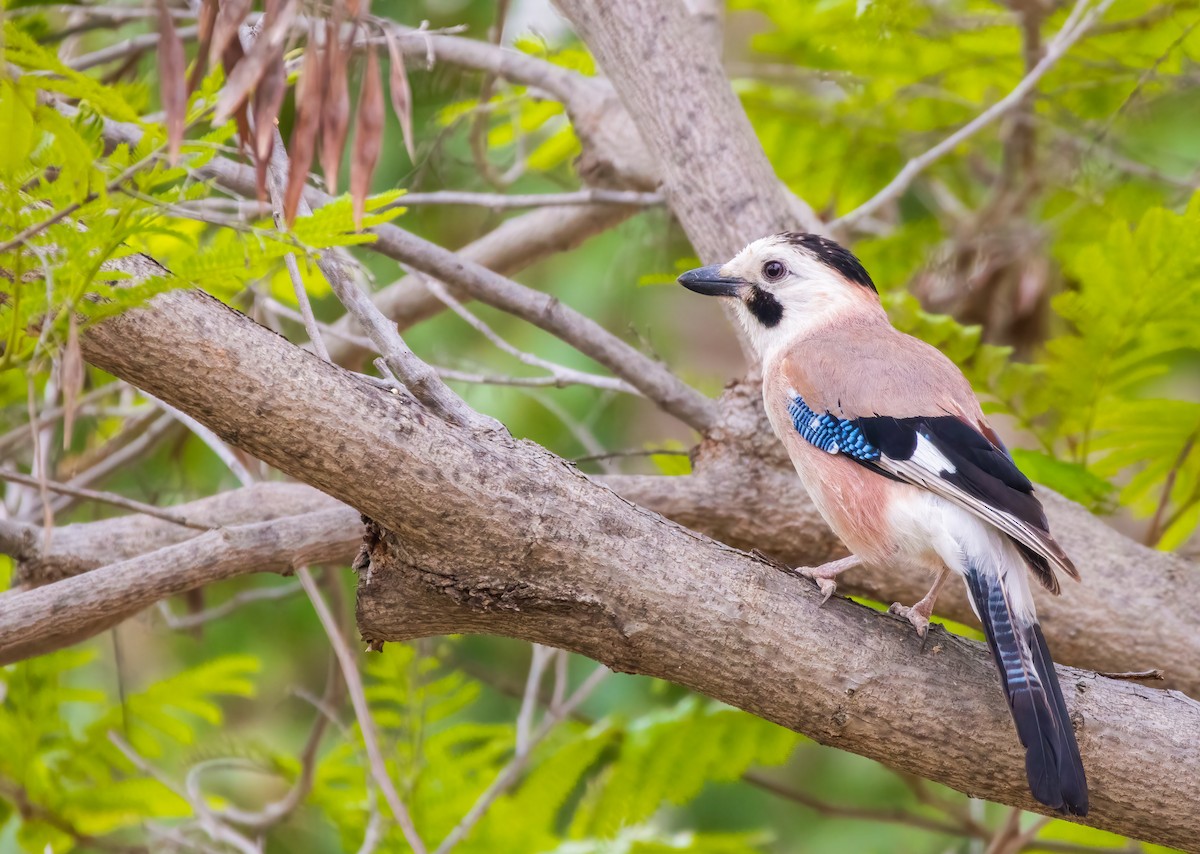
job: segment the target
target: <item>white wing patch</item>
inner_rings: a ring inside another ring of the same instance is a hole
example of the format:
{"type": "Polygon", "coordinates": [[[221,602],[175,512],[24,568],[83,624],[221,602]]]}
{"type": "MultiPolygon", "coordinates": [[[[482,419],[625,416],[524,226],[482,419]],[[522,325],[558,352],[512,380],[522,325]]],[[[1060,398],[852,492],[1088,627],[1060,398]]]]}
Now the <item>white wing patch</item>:
{"type": "Polygon", "coordinates": [[[922,487],[968,511],[989,523],[1018,542],[1046,558],[1052,566],[1074,576],[1076,571],[1046,542],[1046,535],[1008,513],[966,492],[941,476],[956,473],[956,467],[926,438],[918,434],[917,447],[912,457],[905,460],[898,460],[882,454],[875,464],[882,469],[908,483],[922,487]]]}
{"type": "Polygon", "coordinates": [[[929,471],[935,472],[939,474],[954,474],[957,470],[953,463],[925,436],[918,433],[916,447],[914,452],[909,462],[929,471]]]}

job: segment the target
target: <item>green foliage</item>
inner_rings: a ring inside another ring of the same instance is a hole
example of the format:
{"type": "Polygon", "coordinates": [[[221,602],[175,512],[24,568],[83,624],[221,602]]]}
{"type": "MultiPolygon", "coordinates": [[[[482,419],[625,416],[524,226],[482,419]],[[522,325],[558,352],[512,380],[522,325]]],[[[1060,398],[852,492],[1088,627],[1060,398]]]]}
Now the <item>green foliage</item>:
{"type": "Polygon", "coordinates": [[[82,842],[137,828],[149,819],[177,819],[190,815],[192,809],[178,794],[128,761],[109,737],[115,732],[143,756],[162,759],[196,743],[202,734],[211,736],[224,722],[220,698],[253,695],[252,677],[259,669],[258,659],[248,656],[222,656],[153,684],[117,703],[104,691],[86,686],[81,678],[96,655],[93,649],[79,648],[36,658],[0,669],[3,702],[0,706],[0,738],[7,747],[0,755],[0,795],[10,803],[22,803],[22,810],[5,812],[0,835],[14,834],[24,852],[67,852],[82,842]]]}
{"type": "Polygon", "coordinates": [[[978,391],[988,394],[985,409],[1014,417],[1041,448],[1014,450],[1015,458],[1030,477],[1097,511],[1111,510],[1113,494],[1140,517],[1153,517],[1147,539],[1165,549],[1180,545],[1200,524],[1200,457],[1194,450],[1200,431],[1200,405],[1146,396],[1186,381],[1183,375],[1200,351],[1200,227],[1199,196],[1182,215],[1152,206],[1134,227],[1115,217],[1088,240],[1073,234],[1063,241],[1062,263],[1073,285],[1051,302],[1062,332],[1046,343],[1044,356],[1032,364],[1012,362],[1011,349],[982,343],[978,327],[963,326],[949,317],[926,313],[907,291],[887,291],[883,298],[896,326],[938,347],[961,366],[978,391]]]}
{"type": "Polygon", "coordinates": [[[1067,328],[1047,344],[1041,383],[1029,386],[1016,412],[1049,454],[1072,462],[1055,470],[1040,468],[1050,484],[1078,496],[1102,499],[1095,487],[1095,477],[1122,483],[1118,499],[1143,517],[1154,517],[1147,540],[1169,549],[1187,538],[1200,520],[1199,463],[1193,451],[1200,426],[1200,405],[1186,401],[1157,399],[1155,395],[1179,383],[1200,348],[1195,331],[1200,318],[1200,200],[1195,200],[1183,215],[1160,208],[1149,209],[1134,229],[1120,220],[1113,222],[1092,242],[1072,247],[1062,261],[1076,286],[1055,298],[1053,307],[1067,328]]]}
{"type": "MultiPolygon", "coordinates": [[[[283,257],[291,252],[309,259],[307,280],[316,282],[310,261],[315,250],[369,243],[375,237],[355,231],[349,198],[340,199],[297,221],[291,233],[278,232],[269,219],[245,226],[208,229],[195,205],[215,196],[212,186],[197,179],[196,175],[234,134],[232,122],[184,145],[178,164],[168,162],[164,127],[139,123],[140,142],[107,151],[100,132],[104,121],[137,121],[137,112],[121,93],[65,66],[54,53],[36,44],[11,21],[4,22],[7,60],[29,72],[19,77],[0,76],[0,116],[8,138],[0,154],[0,227],[8,238],[0,242],[0,369],[45,363],[67,343],[73,321],[89,324],[132,308],[168,288],[192,285],[229,299],[247,283],[283,269],[283,257]],[[80,99],[78,111],[61,111],[38,96],[50,93],[80,99]],[[121,263],[143,252],[159,263],[141,266],[135,277],[121,263]]],[[[368,199],[364,229],[386,221],[404,212],[395,203],[401,190],[368,199]]],[[[193,98],[193,111],[213,92],[211,78],[193,98]]],[[[290,286],[277,292],[284,301],[294,301],[290,286]]]]}
{"type": "MultiPolygon", "coordinates": [[[[1147,539],[1166,549],[1182,544],[1200,523],[1200,405],[1183,399],[1194,385],[1200,298],[1197,207],[1181,214],[1180,195],[1150,173],[1190,179],[1195,141],[1194,102],[1151,103],[1188,86],[1186,57],[1198,55],[1195,3],[1118,0],[1105,22],[1049,74],[1033,107],[1041,145],[1088,152],[1020,214],[1041,229],[1068,281],[1054,303],[1049,343],[1023,363],[972,326],[927,311],[903,288],[968,223],[935,202],[934,189],[973,214],[990,203],[1003,177],[1007,123],[999,122],[931,168],[881,224],[887,233],[856,242],[896,325],[942,349],[961,365],[993,414],[1020,427],[1015,457],[1030,476],[1097,510],[1121,507],[1147,520],[1147,539]],[[1131,176],[1113,164],[1135,154],[1150,172],[1131,176]]],[[[53,358],[82,324],[137,305],[167,288],[193,284],[234,302],[256,287],[291,305],[296,298],[282,258],[294,252],[321,319],[333,320],[327,285],[312,264],[314,249],[365,245],[344,198],[279,232],[269,219],[226,219],[221,190],[203,179],[203,168],[232,141],[232,125],[204,130],[221,74],[203,80],[188,109],[188,137],[177,164],[167,163],[164,128],[150,119],[156,85],[149,58],[138,81],[110,83],[65,65],[38,14],[4,20],[3,59],[24,74],[0,76],[0,242],[39,226],[25,247],[0,253],[0,366],[23,368],[42,394],[53,358]],[[127,121],[142,132],[142,143],[107,151],[99,138],[102,121],[127,121]],[[135,252],[159,259],[162,273],[136,281],[113,266],[135,252]],[[76,111],[51,108],[48,94],[79,105],[76,111]]],[[[298,743],[274,697],[323,675],[327,651],[304,604],[232,614],[193,645],[185,638],[130,657],[141,668],[174,672],[118,698],[110,665],[93,654],[110,640],[0,669],[0,850],[64,851],[146,843],[148,821],[178,828],[194,821],[193,805],[128,761],[108,737],[114,732],[174,781],[220,752],[252,760],[255,782],[207,796],[210,804],[264,802],[299,778],[298,743]]],[[[456,850],[464,852],[715,852],[851,850],[947,851],[946,837],[817,817],[749,788],[744,772],[789,760],[791,783],[867,812],[896,810],[898,781],[876,766],[819,748],[772,724],[666,685],[614,675],[588,704],[589,716],[565,721],[547,737],[456,850]]],[[[1011,13],[989,1],[737,0],[730,5],[729,39],[753,30],[750,46],[727,51],[736,87],[773,165],[789,186],[824,214],[845,213],[887,184],[901,165],[1005,95],[1025,72],[1020,32],[1011,13]]],[[[492,639],[397,645],[361,660],[388,772],[431,850],[458,824],[516,755],[515,702],[496,687],[524,675],[525,657],[492,639]]],[[[411,64],[420,163],[383,152],[395,186],[432,180],[436,188],[495,189],[479,175],[470,137],[479,133],[496,170],[520,164],[519,193],[573,186],[578,139],[561,104],[498,79],[481,110],[479,79],[440,63],[433,75],[411,64]]],[[[661,346],[663,289],[617,290],[631,283],[667,284],[696,263],[677,239],[645,219],[522,275],[614,329],[646,331],[647,349],[661,346]]],[[[379,852],[408,849],[370,775],[360,732],[343,705],[321,746],[311,793],[296,812],[267,833],[268,850],[359,850],[374,815],[381,815],[379,852]]],[[[111,479],[155,502],[198,497],[227,474],[191,439],[111,479]]],[[[662,437],[659,422],[630,419],[634,405],[572,389],[554,392],[563,412],[611,448],[684,449],[690,441],[662,437]]],[[[534,398],[471,388],[472,401],[562,453],[572,438],[534,398]]],[[[412,228],[446,245],[459,245],[499,215],[414,207],[412,228]]],[[[414,349],[450,360],[492,360],[443,320],[405,332],[414,349]]],[[[522,35],[515,49],[587,76],[597,71],[586,48],[522,35]]],[[[560,343],[480,309],[506,338],[576,367],[595,367],[560,343]]],[[[1072,844],[1118,848],[1122,841],[1099,831],[1054,821],[1043,835],[1072,844]]],[[[70,453],[87,453],[116,435],[126,419],[101,412],[70,453]]],[[[0,403],[25,419],[28,384],[20,371],[0,371],[0,403]]],[[[368,199],[367,228],[404,213],[399,190],[368,199]]],[[[636,463],[666,476],[690,472],[687,456],[649,453],[636,463]]],[[[494,4],[475,3],[463,12],[476,35],[490,26],[494,4]]],[[[1060,6],[1042,25],[1043,44],[1061,24],[1067,10],[1060,6]]],[[[396,265],[361,255],[383,282],[396,265]]],[[[660,352],[677,370],[692,368],[668,343],[660,352]]],[[[427,3],[434,28],[453,21],[427,3]]]]}
{"type": "MultiPolygon", "coordinates": [[[[783,764],[799,740],[797,735],[745,713],[690,696],[669,709],[622,722],[607,719],[594,724],[567,721],[533,752],[527,770],[492,805],[459,847],[463,851],[494,852],[625,850],[747,851],[752,836],[664,833],[654,820],[664,806],[682,806],[694,800],[707,784],[734,781],[752,766],[783,764]]],[[[427,842],[440,840],[456,826],[512,758],[516,737],[513,725],[476,723],[471,712],[480,699],[479,685],[408,645],[388,645],[384,653],[369,658],[367,691],[383,741],[390,774],[427,842]]],[[[320,762],[312,799],[336,825],[347,850],[362,840],[373,800],[367,789],[361,743],[337,746],[320,762]]],[[[402,847],[402,835],[393,827],[388,831],[387,844],[402,847]]]]}
{"type": "Polygon", "coordinates": [[[574,833],[608,838],[618,833],[622,827],[650,819],[662,803],[681,805],[695,798],[707,781],[726,782],[736,780],[753,765],[776,765],[784,763],[800,739],[795,733],[721,705],[689,697],[672,708],[642,718],[627,727],[619,755],[585,797],[571,824],[574,833]]]}
{"type": "MultiPolygon", "coordinates": [[[[755,10],[770,24],[754,41],[757,61],[786,67],[786,73],[742,79],[738,87],[758,134],[782,178],[817,210],[849,211],[886,184],[907,160],[966,123],[1013,88],[1025,73],[1020,32],[1010,15],[986,0],[964,0],[935,4],[913,0],[864,3],[840,0],[812,4],[801,0],[737,0],[730,8],[755,10]]],[[[1107,20],[1132,22],[1087,37],[1048,73],[1035,107],[1044,132],[1057,133],[1061,145],[1074,144],[1079,130],[1103,126],[1111,138],[1127,131],[1118,120],[1133,91],[1148,97],[1181,85],[1188,54],[1200,44],[1200,31],[1192,27],[1187,6],[1169,6],[1148,0],[1123,0],[1114,4],[1107,20]],[[1152,84],[1139,70],[1154,66],[1152,84]]],[[[971,158],[1000,158],[995,130],[934,166],[931,173],[971,207],[983,201],[990,188],[973,166],[971,158]]],[[[1041,25],[1047,41],[1065,20],[1069,7],[1061,6],[1041,25]]],[[[1124,176],[1109,174],[1102,179],[1107,189],[1124,176]]],[[[910,214],[922,203],[913,197],[910,214]]]]}
{"type": "MultiPolygon", "coordinates": [[[[529,87],[498,82],[499,92],[488,101],[486,113],[480,114],[481,104],[478,98],[464,98],[446,106],[439,112],[438,119],[443,126],[450,126],[460,122],[483,122],[485,148],[500,157],[519,157],[527,170],[539,173],[551,172],[564,166],[580,154],[580,143],[561,103],[555,100],[529,97],[529,87]]],[[[577,44],[554,49],[541,39],[526,35],[514,41],[513,48],[561,67],[590,76],[595,73],[595,65],[590,53],[577,44]]]]}

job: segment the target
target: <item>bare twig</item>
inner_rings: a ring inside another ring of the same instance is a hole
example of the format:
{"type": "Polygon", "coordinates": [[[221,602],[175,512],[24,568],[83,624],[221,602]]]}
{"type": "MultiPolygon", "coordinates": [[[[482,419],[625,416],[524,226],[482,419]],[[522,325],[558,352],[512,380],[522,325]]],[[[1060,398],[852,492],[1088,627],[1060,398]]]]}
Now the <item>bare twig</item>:
{"type": "Polygon", "coordinates": [[[876,809],[831,803],[784,785],[759,772],[750,771],[743,775],[743,779],[755,787],[829,817],[862,820],[913,827],[932,832],[956,836],[971,835],[966,825],[930,818],[900,809],[876,809]]]}
{"type": "Polygon", "coordinates": [[[159,602],[159,611],[169,629],[180,631],[190,630],[224,617],[249,604],[266,601],[273,601],[289,597],[302,591],[300,585],[294,583],[244,590],[217,605],[198,612],[180,616],[174,613],[165,600],[159,602]]]}
{"type": "Polygon", "coordinates": [[[187,789],[178,785],[163,772],[155,767],[139,754],[117,732],[109,731],[107,735],[110,742],[142,773],[155,779],[177,795],[189,803],[196,815],[201,828],[215,843],[232,846],[243,854],[261,854],[261,847],[245,836],[227,825],[214,814],[203,801],[203,797],[193,798],[187,789]]]}
{"type": "MultiPolygon", "coordinates": [[[[584,373],[556,371],[550,375],[526,377],[482,373],[431,365],[441,379],[474,384],[528,387],[549,387],[562,388],[577,384],[596,385],[609,390],[613,384],[621,381],[584,373]]],[[[316,328],[323,333],[367,351],[374,351],[374,343],[364,337],[346,330],[341,323],[332,325],[316,322],[316,328]]],[[[267,296],[259,294],[259,300],[269,313],[305,325],[305,320],[301,313],[267,296]]],[[[413,284],[430,281],[425,277],[419,276],[413,278],[413,284]]],[[[369,375],[357,374],[369,380],[375,379],[369,375]]],[[[630,387],[631,393],[638,393],[630,387]]]]}
{"type": "Polygon", "coordinates": [[[190,520],[183,516],[155,506],[124,497],[115,493],[86,489],[44,479],[35,478],[7,469],[0,468],[0,480],[9,481],[28,486],[43,487],[48,491],[72,496],[77,498],[104,503],[141,513],[186,527],[201,530],[209,530],[212,526],[190,520]]]}
{"type": "MultiPolygon", "coordinates": [[[[126,59],[133,55],[155,48],[161,36],[157,31],[132,37],[126,40],[78,57],[70,61],[69,66],[76,71],[84,71],[114,61],[126,59]]],[[[185,42],[195,39],[198,34],[198,26],[187,26],[176,30],[180,39],[185,42]]]]}
{"type": "MultiPolygon", "coordinates": [[[[0,456],[6,455],[13,447],[19,447],[30,438],[30,425],[22,425],[0,436],[0,456]]],[[[122,385],[119,383],[110,383],[94,389],[80,396],[76,401],[76,407],[82,413],[86,405],[114,392],[122,385]]],[[[57,406],[45,410],[40,414],[32,426],[39,430],[44,429],[63,417],[65,413],[65,407],[57,406]]]]}
{"type": "Polygon", "coordinates": [[[424,193],[406,193],[394,205],[404,207],[450,205],[476,206],[497,210],[521,208],[572,206],[587,204],[602,204],[645,207],[663,205],[664,199],[660,193],[598,189],[584,189],[572,192],[537,194],[513,194],[483,193],[456,191],[443,191],[424,193]]]}
{"type": "Polygon", "coordinates": [[[317,563],[341,558],[361,537],[358,513],[347,507],[298,515],[269,522],[233,526],[203,533],[182,542],[33,589],[0,597],[0,664],[6,664],[75,644],[106,630],[160,600],[228,578],[259,572],[284,572],[300,561],[317,563]]]}
{"type": "MultiPolygon", "coordinates": [[[[268,169],[268,188],[270,195],[273,215],[276,226],[281,231],[285,230],[284,198],[291,165],[279,130],[275,127],[271,160],[268,169]]],[[[297,301],[302,321],[312,346],[317,355],[325,361],[331,361],[319,328],[294,253],[285,254],[285,262],[297,301]]],[[[318,266],[324,274],[329,265],[318,262],[318,266]]]]}
{"type": "Polygon", "coordinates": [[[705,431],[715,423],[716,407],[713,402],[682,382],[663,365],[648,358],[587,317],[567,307],[551,296],[529,289],[477,265],[464,261],[448,250],[399,229],[378,229],[379,244],[387,243],[390,254],[424,273],[443,282],[452,283],[471,296],[522,318],[554,334],[605,366],[667,411],[699,430],[705,431]]]}
{"type": "Polygon", "coordinates": [[[1144,539],[1145,544],[1151,546],[1156,545],[1162,535],[1164,529],[1163,518],[1170,501],[1178,475],[1186,462],[1200,436],[1200,424],[1196,429],[1187,437],[1175,459],[1164,481],[1159,500],[1144,539]]]}
{"type": "Polygon", "coordinates": [[[843,231],[851,229],[860,221],[874,214],[882,207],[901,195],[926,168],[953,150],[959,145],[1022,103],[1042,78],[1109,7],[1114,0],[1102,0],[1094,8],[1088,9],[1090,0],[1077,0],[1061,30],[1048,45],[1040,61],[1008,94],[961,128],[922,154],[908,161],[896,176],[881,190],[863,204],[831,223],[830,228],[843,231]]]}
{"type": "MultiPolygon", "coordinates": [[[[201,779],[205,773],[213,769],[236,768],[273,776],[278,773],[245,759],[237,757],[218,758],[198,763],[191,768],[185,778],[185,787],[191,803],[202,806],[206,814],[222,821],[231,822],[261,833],[293,813],[311,790],[315,772],[317,751],[330,719],[319,709],[299,758],[301,769],[298,777],[283,797],[258,810],[250,811],[231,806],[221,808],[209,807],[201,786],[201,779]]],[[[336,661],[332,661],[323,701],[327,706],[335,693],[338,682],[336,661]]]]}
{"type": "Polygon", "coordinates": [[[602,461],[621,458],[656,456],[689,456],[691,451],[685,449],[671,448],[632,449],[589,454],[574,458],[573,462],[577,463],[602,461]]]}
{"type": "Polygon", "coordinates": [[[365,697],[364,688],[354,657],[333,616],[307,568],[298,567],[296,573],[317,614],[337,657],[359,725],[374,780],[382,792],[408,843],[416,854],[425,854],[426,849],[390,777],[378,743],[374,721],[365,697]]]}
{"type": "Polygon", "coordinates": [[[621,379],[597,376],[553,363],[514,347],[455,299],[439,281],[424,277],[423,282],[430,291],[456,314],[498,348],[527,365],[540,368],[550,372],[554,385],[563,386],[573,384],[587,385],[603,389],[638,395],[638,389],[621,379]]]}
{"type": "Polygon", "coordinates": [[[527,748],[537,704],[538,693],[546,665],[557,652],[554,648],[535,643],[531,645],[531,660],[520,709],[516,721],[516,749],[519,754],[527,748]]]}
{"type": "Polygon", "coordinates": [[[383,837],[383,817],[378,808],[378,798],[374,786],[368,785],[368,801],[369,817],[364,834],[363,841],[356,854],[373,854],[383,837]]]}
{"type": "MultiPolygon", "coordinates": [[[[458,255],[503,275],[508,275],[533,264],[549,255],[575,247],[588,237],[612,227],[635,213],[637,209],[623,206],[605,205],[587,205],[561,208],[538,208],[505,220],[494,229],[458,250],[458,255]]],[[[401,331],[442,311],[445,306],[416,280],[405,277],[373,294],[372,299],[388,317],[396,321],[401,331]]],[[[330,351],[337,363],[349,365],[364,360],[365,352],[334,341],[330,351]]],[[[353,330],[354,322],[347,315],[332,325],[335,330],[353,330]]],[[[457,298],[467,299],[469,295],[447,283],[457,298]]]]}
{"type": "Polygon", "coordinates": [[[1112,679],[1125,680],[1156,680],[1160,681],[1164,679],[1164,671],[1161,669],[1145,669],[1147,670],[1116,672],[1102,672],[1098,671],[1097,675],[1112,679]]]}
{"type": "MultiPolygon", "coordinates": [[[[154,448],[178,426],[166,413],[151,413],[146,416],[140,434],[127,443],[117,438],[104,448],[101,453],[88,468],[73,476],[66,485],[75,488],[101,480],[113,472],[122,469],[154,448]]],[[[62,512],[75,503],[76,499],[69,495],[53,501],[52,506],[55,512],[62,512]]]]}
{"type": "Polygon", "coordinates": [[[598,665],[563,704],[549,709],[539,726],[528,738],[523,748],[519,747],[512,758],[438,847],[433,854],[448,854],[470,831],[486,813],[496,799],[514,784],[528,763],[535,748],[560,722],[568,717],[592,692],[611,671],[602,665],[598,665]]]}
{"type": "MultiPolygon", "coordinates": [[[[496,422],[474,411],[444,383],[432,368],[417,357],[402,339],[393,323],[388,320],[350,276],[345,266],[339,263],[328,253],[318,255],[317,265],[330,284],[339,300],[359,323],[393,372],[415,398],[441,417],[460,425],[494,429],[496,422]]],[[[280,209],[287,182],[288,160],[280,135],[276,132],[273,151],[268,170],[268,179],[275,208],[280,209]]],[[[322,342],[309,308],[305,324],[322,358],[328,361],[329,355],[322,342]]],[[[302,216],[311,214],[312,207],[303,195],[297,211],[302,216]]],[[[303,289],[297,270],[294,280],[300,293],[303,289]]],[[[300,302],[303,315],[307,302],[306,298],[300,302]]]]}

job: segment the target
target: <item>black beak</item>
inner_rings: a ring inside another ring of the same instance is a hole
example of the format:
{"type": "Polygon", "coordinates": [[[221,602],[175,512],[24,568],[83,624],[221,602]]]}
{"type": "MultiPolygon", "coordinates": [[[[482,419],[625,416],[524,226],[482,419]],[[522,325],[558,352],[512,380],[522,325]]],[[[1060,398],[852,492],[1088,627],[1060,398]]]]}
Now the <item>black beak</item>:
{"type": "Polygon", "coordinates": [[[704,295],[715,296],[737,297],[745,284],[743,280],[720,275],[720,265],[711,265],[689,271],[679,276],[678,283],[691,291],[704,295]]]}

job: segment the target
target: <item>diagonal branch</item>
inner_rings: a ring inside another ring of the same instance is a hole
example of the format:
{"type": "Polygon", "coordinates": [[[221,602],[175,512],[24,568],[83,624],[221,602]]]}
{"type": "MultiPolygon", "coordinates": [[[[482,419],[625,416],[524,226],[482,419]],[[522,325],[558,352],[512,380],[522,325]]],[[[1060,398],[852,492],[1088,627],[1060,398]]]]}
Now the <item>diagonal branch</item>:
{"type": "MultiPolygon", "coordinates": [[[[665,365],[649,358],[589,318],[551,296],[526,287],[387,222],[373,229],[377,241],[367,247],[459,289],[462,293],[526,320],[558,337],[624,379],[667,412],[703,433],[716,421],[716,404],[673,374],[665,365]]],[[[255,176],[252,168],[215,156],[199,172],[204,176],[249,197],[254,192],[255,176]]],[[[136,145],[142,134],[138,127],[105,119],[103,133],[110,142],[136,145]]],[[[304,200],[314,209],[333,201],[332,196],[310,187],[304,192],[304,200]]]]}
{"type": "MultiPolygon", "coordinates": [[[[725,262],[751,240],[799,225],[810,231],[823,231],[821,222],[807,205],[790,194],[778,180],[722,68],[716,44],[704,38],[700,26],[681,3],[663,3],[658,0],[556,0],[608,76],[652,157],[662,181],[661,189],[695,249],[706,263],[725,262]],[[687,86],[662,85],[670,80],[687,80],[687,86]]],[[[747,362],[753,366],[758,360],[737,323],[733,324],[747,362]]],[[[727,316],[732,320],[732,308],[726,307],[727,316]]]]}
{"type": "Polygon", "coordinates": [[[920,173],[968,139],[1012,110],[1021,106],[1043,77],[1069,50],[1111,5],[1113,0],[1102,0],[1097,6],[1086,11],[1090,0],[1078,0],[1058,34],[1047,46],[1043,57],[1009,93],[968,123],[919,156],[908,161],[900,171],[882,190],[855,209],[831,223],[829,227],[841,232],[851,230],[855,225],[904,193],[920,173]]]}
{"type": "MultiPolygon", "coordinates": [[[[551,255],[575,248],[588,238],[620,223],[637,213],[637,209],[615,205],[583,205],[552,209],[538,209],[507,220],[493,230],[457,251],[460,257],[506,277],[551,255]]],[[[415,277],[405,277],[372,295],[374,303],[403,330],[442,311],[445,305],[415,277]]],[[[367,361],[370,355],[366,350],[338,340],[328,342],[331,358],[340,364],[353,368],[367,361]]],[[[332,326],[335,333],[352,333],[360,329],[352,318],[345,315],[332,326]]],[[[445,283],[460,300],[468,298],[461,289],[445,283]]]]}
{"type": "MultiPolygon", "coordinates": [[[[1108,673],[1163,669],[1166,685],[1200,697],[1200,636],[1193,630],[1200,607],[1200,572],[1180,557],[1142,547],[1075,504],[1042,491],[1052,527],[1086,575],[1082,585],[1070,585],[1062,597],[1039,596],[1038,607],[1044,630],[1056,657],[1063,662],[1108,673]]],[[[843,547],[825,525],[786,460],[761,456],[750,443],[757,439],[772,442],[748,387],[737,385],[725,400],[725,418],[718,431],[721,442],[707,442],[698,451],[694,475],[682,477],[611,475],[602,480],[622,496],[715,539],[746,550],[758,549],[791,566],[813,565],[844,555],[843,547]],[[739,434],[738,415],[746,420],[739,434]]],[[[56,527],[49,552],[41,551],[41,528],[0,522],[0,550],[17,558],[14,585],[36,586],[159,549],[195,536],[191,530],[144,515],[56,527]]],[[[339,506],[339,502],[307,486],[291,483],[263,483],[174,507],[173,511],[208,527],[230,526],[291,516],[339,506]]],[[[924,579],[883,569],[866,569],[844,576],[840,589],[879,601],[914,602],[924,594],[924,579]]],[[[972,625],[975,619],[962,589],[952,586],[939,599],[937,614],[972,625]]],[[[338,562],[349,563],[355,552],[350,538],[338,562]]]]}
{"type": "MultiPolygon", "coordinates": [[[[839,598],[823,609],[811,584],[636,507],[531,443],[457,429],[422,414],[420,407],[319,360],[203,294],[178,290],[88,331],[82,341],[84,355],[94,364],[171,402],[244,450],[356,507],[388,529],[369,527],[369,568],[360,575],[358,625],[369,642],[448,632],[490,632],[572,649],[618,669],[668,678],[839,747],[989,799],[1030,810],[1023,759],[985,647],[938,632],[927,654],[906,624],[839,598]]],[[[1166,844],[1189,845],[1200,836],[1200,814],[1191,808],[1200,796],[1200,705],[1180,695],[1059,668],[1095,796],[1088,824],[1166,844]]],[[[38,619],[12,600],[3,603],[6,620],[38,619]]],[[[100,607],[103,601],[71,599],[63,613],[100,607]]],[[[221,536],[206,533],[176,549],[221,536]]],[[[296,540],[312,536],[306,525],[296,540]]]]}

